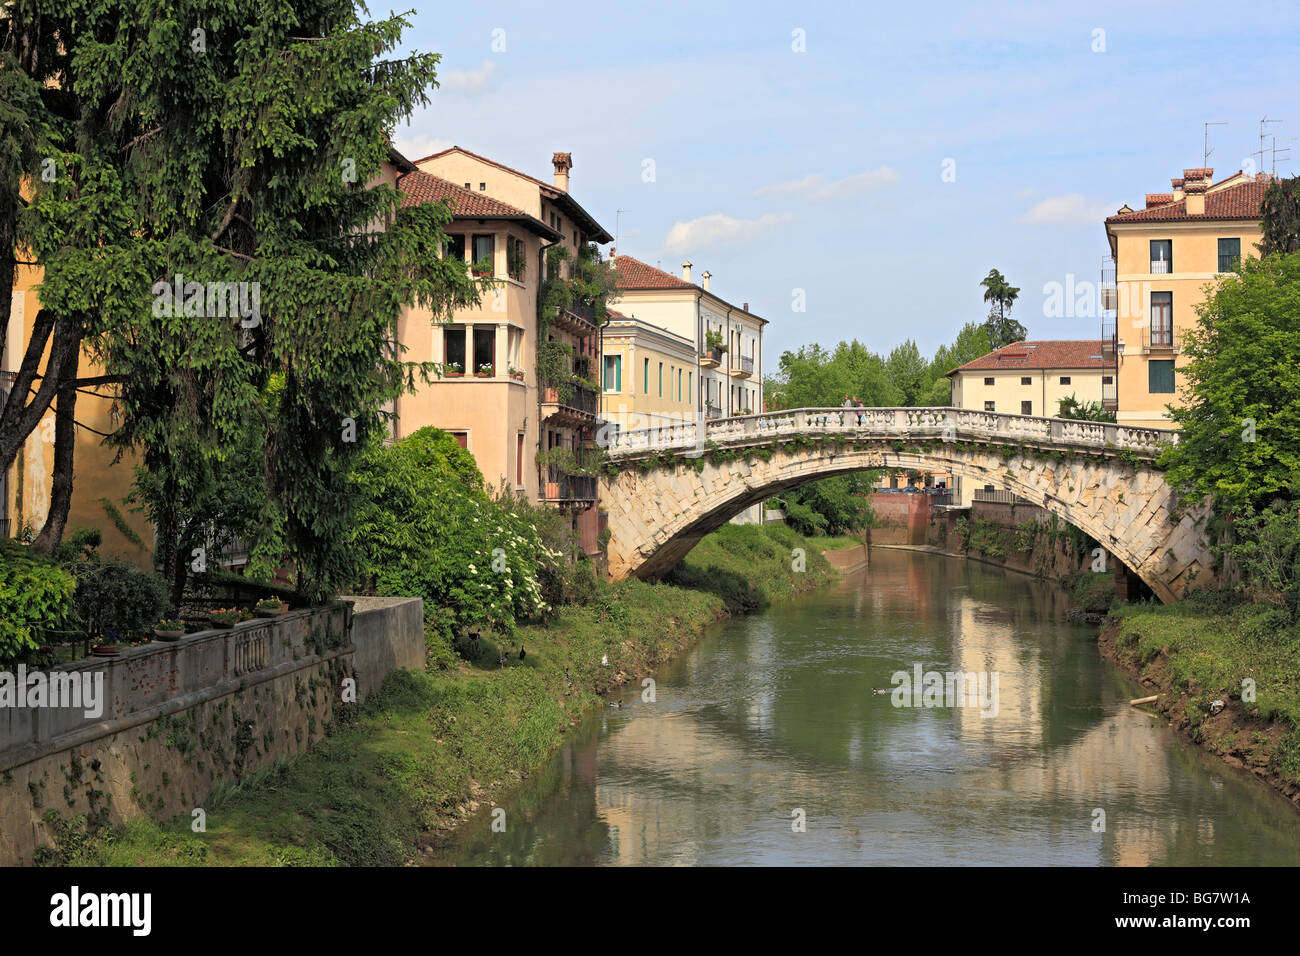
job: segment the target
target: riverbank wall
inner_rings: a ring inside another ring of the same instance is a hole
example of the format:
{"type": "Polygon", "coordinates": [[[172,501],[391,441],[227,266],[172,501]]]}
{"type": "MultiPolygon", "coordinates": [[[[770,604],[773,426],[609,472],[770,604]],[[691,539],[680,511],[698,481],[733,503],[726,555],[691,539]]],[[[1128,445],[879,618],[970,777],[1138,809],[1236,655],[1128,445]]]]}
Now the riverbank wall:
{"type": "Polygon", "coordinates": [[[85,707],[5,707],[0,716],[0,865],[31,863],[56,841],[70,820],[82,818],[92,829],[146,815],[198,819],[211,793],[236,784],[259,769],[302,754],[319,741],[344,708],[357,706],[379,688],[389,672],[398,667],[423,667],[425,652],[421,600],[359,598],[359,611],[348,601],[193,634],[178,641],[125,648],[118,657],[89,659],[70,664],[60,672],[79,684],[102,682],[101,713],[88,713],[85,707]]]}

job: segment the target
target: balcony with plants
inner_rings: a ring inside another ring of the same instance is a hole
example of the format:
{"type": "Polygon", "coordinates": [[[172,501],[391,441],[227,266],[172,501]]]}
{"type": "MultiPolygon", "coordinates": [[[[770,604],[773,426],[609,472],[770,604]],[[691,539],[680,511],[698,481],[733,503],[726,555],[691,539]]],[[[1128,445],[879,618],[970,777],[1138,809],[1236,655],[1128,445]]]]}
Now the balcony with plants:
{"type": "Polygon", "coordinates": [[[723,338],[720,331],[708,329],[705,336],[705,349],[701,356],[701,366],[707,368],[717,368],[721,365],[724,354],[727,350],[727,346],[723,343],[723,338]]]}
{"type": "Polygon", "coordinates": [[[539,346],[537,352],[537,376],[541,390],[542,420],[575,427],[586,427],[594,425],[600,408],[600,395],[599,384],[592,374],[591,355],[574,355],[574,347],[568,343],[551,339],[539,346]]]}
{"type": "Polygon", "coordinates": [[[596,501],[598,476],[605,457],[602,449],[591,447],[575,449],[559,446],[538,453],[535,460],[542,472],[541,493],[543,499],[553,503],[576,502],[586,503],[596,501]]]}
{"type": "Polygon", "coordinates": [[[602,258],[598,248],[590,243],[582,246],[575,257],[565,246],[554,246],[547,250],[547,276],[539,296],[540,319],[543,326],[561,329],[577,336],[594,335],[608,320],[607,300],[616,289],[616,277],[608,262],[602,258]]]}

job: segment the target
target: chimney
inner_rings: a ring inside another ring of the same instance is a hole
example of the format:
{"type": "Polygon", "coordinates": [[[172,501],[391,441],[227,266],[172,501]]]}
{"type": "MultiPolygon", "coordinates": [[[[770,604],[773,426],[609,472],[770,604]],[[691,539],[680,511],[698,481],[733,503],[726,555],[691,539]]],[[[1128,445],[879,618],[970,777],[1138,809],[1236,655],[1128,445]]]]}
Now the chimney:
{"type": "Polygon", "coordinates": [[[705,291],[710,291],[710,286],[711,272],[706,270],[702,274],[702,286],[705,291]]]}
{"type": "Polygon", "coordinates": [[[1184,188],[1185,182],[1183,178],[1174,178],[1170,180],[1173,188],[1173,196],[1175,202],[1180,201],[1184,198],[1184,188]]]}
{"type": "Polygon", "coordinates": [[[569,188],[569,172],[573,164],[570,152],[555,152],[552,159],[554,170],[554,184],[557,189],[567,192],[569,188]]]}
{"type": "Polygon", "coordinates": [[[1205,215],[1205,196],[1207,185],[1204,181],[1199,180],[1195,182],[1187,181],[1184,188],[1185,194],[1185,207],[1187,215],[1205,215]]]}
{"type": "Polygon", "coordinates": [[[748,302],[744,302],[742,306],[744,312],[748,313],[749,311],[749,304],[748,302]]]}
{"type": "Polygon", "coordinates": [[[691,270],[693,264],[688,260],[682,262],[682,267],[681,278],[687,282],[692,282],[692,274],[691,270]]]}

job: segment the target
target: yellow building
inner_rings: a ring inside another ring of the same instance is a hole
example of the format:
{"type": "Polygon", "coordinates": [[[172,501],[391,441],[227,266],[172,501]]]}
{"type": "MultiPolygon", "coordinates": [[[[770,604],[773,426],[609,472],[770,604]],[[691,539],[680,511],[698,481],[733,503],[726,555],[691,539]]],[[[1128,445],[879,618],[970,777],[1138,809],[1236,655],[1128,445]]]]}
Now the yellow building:
{"type": "Polygon", "coordinates": [[[691,340],[617,311],[611,312],[602,343],[602,418],[622,431],[693,421],[696,402],[698,356],[691,340]]]}
{"type": "MultiPolygon", "coordinates": [[[[747,302],[738,307],[711,292],[711,272],[703,271],[700,285],[693,282],[691,261],[682,262],[680,278],[625,254],[612,257],[618,277],[617,307],[644,330],[637,339],[645,346],[633,350],[630,336],[620,345],[624,372],[633,372],[616,393],[605,392],[601,405],[613,421],[639,422],[641,427],[667,423],[675,415],[677,421],[688,422],[761,413],[763,409],[762,336],[768,321],[750,312],[747,302]],[[669,346],[666,335],[685,345],[685,352],[676,344],[669,346]],[[651,337],[651,328],[661,333],[651,337]],[[664,378],[661,396],[660,375],[664,378]]],[[[733,519],[738,523],[760,523],[761,507],[756,505],[733,519]]]]}
{"type": "Polygon", "coordinates": [[[394,432],[397,439],[430,424],[451,432],[473,454],[488,484],[571,509],[588,551],[596,549],[596,476],[579,474],[584,448],[594,441],[601,401],[596,383],[600,372],[600,332],[591,309],[578,305],[560,311],[546,333],[548,342],[539,342],[538,296],[547,271],[547,249],[562,244],[574,257],[585,244],[609,242],[612,237],[568,193],[570,153],[554,153],[555,184],[549,184],[456,146],[414,162],[415,169],[398,180],[410,203],[451,199],[456,214],[447,228],[451,252],[496,287],[485,289],[479,308],[456,311],[449,323],[434,324],[427,310],[407,309],[398,329],[408,359],[440,363],[448,369],[442,378],[397,401],[394,432]],[[538,380],[539,347],[565,367],[555,381],[538,380]]]}
{"type": "MultiPolygon", "coordinates": [[[[951,405],[957,408],[1042,417],[1056,417],[1061,399],[1073,397],[1081,404],[1100,402],[1105,388],[1114,384],[1113,370],[1106,369],[1101,340],[1040,340],[1019,342],[997,349],[947,373],[952,382],[951,405]]],[[[961,476],[953,478],[953,503],[969,504],[974,489],[963,486],[961,476]]]]}
{"type": "Polygon", "coordinates": [[[1193,168],[1172,180],[1173,192],[1146,195],[1145,208],[1136,211],[1126,205],[1104,222],[1113,262],[1114,285],[1103,281],[1103,342],[1108,366],[1116,374],[1116,389],[1105,396],[1106,407],[1116,411],[1118,424],[1140,427],[1171,427],[1166,406],[1184,404],[1180,369],[1187,363],[1182,352],[1183,333],[1197,322],[1195,307],[1206,299],[1205,287],[1232,269],[1242,256],[1258,256],[1260,204],[1270,178],[1262,174],[1251,178],[1239,172],[1213,183],[1213,168],[1193,168]]]}

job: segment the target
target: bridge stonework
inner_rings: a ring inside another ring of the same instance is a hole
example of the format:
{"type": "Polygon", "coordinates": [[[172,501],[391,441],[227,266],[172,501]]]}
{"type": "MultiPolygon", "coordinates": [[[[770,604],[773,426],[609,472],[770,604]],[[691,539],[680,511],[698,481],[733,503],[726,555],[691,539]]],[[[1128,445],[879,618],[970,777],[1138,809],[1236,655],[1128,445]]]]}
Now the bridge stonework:
{"type": "Polygon", "coordinates": [[[708,422],[702,444],[696,423],[620,434],[610,444],[610,460],[620,467],[617,476],[603,478],[600,498],[608,510],[610,572],[616,579],[632,575],[653,581],[671,569],[701,538],[757,502],[809,481],[860,470],[907,469],[952,472],[974,487],[989,484],[1015,492],[1085,532],[1145,581],[1164,602],[1179,600],[1189,588],[1213,583],[1213,566],[1205,532],[1208,503],[1176,513],[1174,495],[1153,462],[1164,442],[1175,440],[1173,433],[1103,424],[947,409],[805,409],[708,422]]]}

